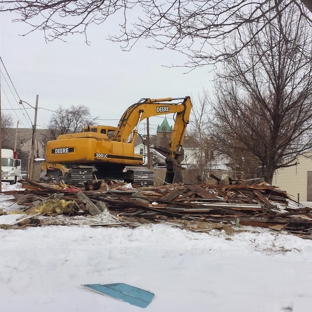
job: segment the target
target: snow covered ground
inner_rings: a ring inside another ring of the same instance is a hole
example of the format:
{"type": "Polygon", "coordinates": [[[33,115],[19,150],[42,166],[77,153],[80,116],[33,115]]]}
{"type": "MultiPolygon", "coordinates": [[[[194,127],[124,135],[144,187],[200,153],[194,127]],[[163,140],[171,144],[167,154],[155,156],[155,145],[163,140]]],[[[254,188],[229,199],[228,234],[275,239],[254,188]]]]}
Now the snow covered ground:
{"type": "MultiPolygon", "coordinates": [[[[312,240],[304,240],[292,235],[288,235],[257,229],[231,235],[215,230],[207,234],[190,232],[162,224],[141,226],[135,229],[121,228],[94,228],[87,226],[53,226],[30,228],[23,230],[0,230],[0,311],[54,312],[59,311],[69,312],[74,311],[138,311],[143,309],[107,296],[100,295],[81,286],[83,284],[93,284],[126,283],[152,292],[156,295],[145,311],[177,311],[181,312],[198,311],[224,312],[265,311],[271,312],[282,311],[310,312],[312,308],[312,240]]],[[[8,195],[0,195],[0,209],[13,205],[8,195]]],[[[8,222],[8,216],[1,216],[0,223],[8,222]]]]}

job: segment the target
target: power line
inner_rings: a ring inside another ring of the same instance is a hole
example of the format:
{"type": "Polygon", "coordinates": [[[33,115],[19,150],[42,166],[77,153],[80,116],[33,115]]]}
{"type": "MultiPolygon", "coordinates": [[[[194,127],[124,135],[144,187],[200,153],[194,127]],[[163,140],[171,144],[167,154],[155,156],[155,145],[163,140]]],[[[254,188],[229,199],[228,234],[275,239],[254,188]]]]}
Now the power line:
{"type": "MultiPolygon", "coordinates": [[[[21,111],[22,109],[20,108],[10,108],[12,109],[8,108],[3,109],[1,110],[10,110],[21,111]]],[[[48,108],[38,107],[38,109],[46,110],[51,112],[55,112],[54,110],[46,109],[48,108]]],[[[27,107],[23,107],[23,111],[24,110],[27,110],[32,109],[34,108],[27,107]]]]}
{"type": "Polygon", "coordinates": [[[2,108],[2,110],[5,110],[10,111],[8,110],[15,111],[20,111],[23,109],[19,108],[2,108]]]}
{"type": "MultiPolygon", "coordinates": [[[[111,121],[115,120],[119,121],[121,119],[106,119],[108,118],[105,119],[97,118],[97,120],[101,120],[106,121],[104,120],[111,121]]],[[[88,118],[91,119],[93,118],[88,118]]]]}
{"type": "Polygon", "coordinates": [[[8,87],[11,92],[12,96],[13,96],[15,101],[19,101],[17,100],[16,100],[15,96],[12,91],[9,84],[8,83],[5,76],[4,76],[2,72],[1,73],[1,74],[6,83],[8,87]]]}
{"type": "Polygon", "coordinates": [[[57,112],[55,110],[51,110],[43,107],[38,107],[38,109],[46,110],[54,113],[57,112]]]}
{"type": "Polygon", "coordinates": [[[20,97],[14,85],[8,72],[6,68],[2,59],[2,57],[0,57],[1,63],[2,63],[6,73],[7,73],[7,77],[8,76],[13,87],[19,99],[20,99],[20,97]]]}
{"type": "MultiPolygon", "coordinates": [[[[21,111],[22,114],[26,121],[26,123],[29,123],[24,113],[22,108],[13,108],[13,107],[11,102],[3,88],[2,89],[2,90],[6,97],[7,101],[10,105],[12,107],[11,109],[9,108],[2,108],[2,110],[13,110],[14,113],[16,117],[21,123],[22,125],[23,123],[21,121],[19,116],[18,116],[16,112],[17,110],[21,111]]],[[[27,115],[30,121],[30,125],[31,123],[32,125],[31,120],[29,116],[27,112],[27,115]]]]}
{"type": "MultiPolygon", "coordinates": [[[[3,61],[2,57],[0,57],[0,60],[3,66],[13,88],[18,98],[19,99],[20,99],[20,97],[10,76],[3,61]]],[[[19,100],[16,99],[16,98],[5,76],[4,76],[1,71],[1,74],[5,81],[14,99],[18,104],[19,100]]],[[[19,116],[18,116],[13,108],[12,104],[4,90],[2,86],[1,85],[2,90],[4,93],[6,97],[8,102],[12,108],[18,120],[23,124],[20,120],[19,116]]],[[[30,117],[24,106],[23,107],[30,121],[31,126],[32,124],[32,122],[30,117]]],[[[25,115],[21,109],[21,111],[22,113],[26,120],[28,119],[25,116],[25,115]]]]}
{"type": "MultiPolygon", "coordinates": [[[[20,110],[24,117],[27,122],[28,123],[27,119],[24,113],[21,108],[17,109],[14,109],[10,100],[3,87],[1,85],[1,88],[3,92],[4,93],[6,98],[8,102],[12,108],[13,109],[6,109],[9,110],[13,110],[15,115],[16,115],[16,117],[19,121],[20,117],[16,114],[16,110],[20,110]]],[[[32,125],[31,120],[27,112],[26,113],[30,121],[31,126],[32,125]]],[[[20,122],[22,123],[21,120],[20,122]]],[[[4,110],[3,108],[2,110],[4,110]]]]}
{"type": "Polygon", "coordinates": [[[23,108],[27,115],[30,121],[32,127],[33,125],[33,124],[29,115],[25,107],[24,106],[23,101],[21,105],[23,106],[23,108]]]}
{"type": "MultiPolygon", "coordinates": [[[[23,122],[21,122],[19,117],[16,113],[16,110],[18,110],[13,108],[11,109],[1,109],[4,110],[13,110],[15,115],[16,115],[17,119],[20,121],[22,125],[24,125],[23,122]]],[[[12,106],[8,97],[6,93],[2,87],[1,85],[2,92],[4,93],[4,94],[8,102],[9,102],[11,106],[12,108],[12,106]]],[[[26,120],[27,120],[24,114],[20,108],[19,111],[20,109],[26,120]]]]}

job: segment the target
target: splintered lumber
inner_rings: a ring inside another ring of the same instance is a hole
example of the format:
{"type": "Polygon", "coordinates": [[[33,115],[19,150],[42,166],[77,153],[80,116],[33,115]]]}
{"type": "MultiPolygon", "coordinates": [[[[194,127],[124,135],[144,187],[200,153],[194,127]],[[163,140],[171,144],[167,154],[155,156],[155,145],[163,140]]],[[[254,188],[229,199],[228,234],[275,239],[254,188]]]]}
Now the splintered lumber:
{"type": "Polygon", "coordinates": [[[261,194],[262,193],[257,190],[254,190],[254,192],[260,201],[263,202],[266,207],[270,208],[274,208],[276,207],[272,204],[271,203],[266,197],[261,194]]]}
{"type": "Polygon", "coordinates": [[[272,185],[241,185],[237,184],[239,185],[212,185],[207,187],[211,187],[215,189],[232,190],[261,190],[266,191],[264,190],[271,191],[272,191],[276,189],[276,187],[272,185]]]}
{"type": "Polygon", "coordinates": [[[203,203],[214,202],[216,203],[221,202],[225,202],[224,199],[220,198],[213,199],[207,198],[196,198],[190,197],[192,198],[187,198],[182,196],[182,197],[176,200],[176,202],[180,202],[182,201],[186,203],[188,202],[191,203],[203,203]]]}
{"type": "Polygon", "coordinates": [[[140,193],[145,196],[160,197],[162,196],[162,194],[158,192],[156,192],[153,190],[141,190],[140,193]]]}
{"type": "Polygon", "coordinates": [[[101,213],[102,211],[81,191],[77,193],[77,197],[85,204],[87,209],[91,215],[97,215],[101,213]]]}
{"type": "Polygon", "coordinates": [[[272,195],[268,195],[268,200],[273,201],[277,201],[282,202],[286,204],[288,202],[287,199],[287,198],[280,196],[272,195]]]}
{"type": "Polygon", "coordinates": [[[105,201],[112,210],[112,208],[116,209],[129,208],[135,207],[136,208],[143,208],[148,209],[149,207],[149,205],[140,201],[124,196],[118,196],[117,199],[110,198],[106,198],[105,201]]]}
{"type": "MultiPolygon", "coordinates": [[[[72,200],[76,202],[77,208],[81,206],[83,211],[86,212],[85,206],[90,214],[95,215],[99,213],[108,214],[112,211],[119,216],[132,219],[139,224],[162,220],[180,222],[187,220],[194,220],[216,225],[222,223],[230,225],[238,224],[245,225],[263,227],[279,231],[283,230],[306,238],[312,238],[312,208],[301,205],[294,207],[287,193],[274,186],[264,183],[256,184],[256,180],[250,180],[239,184],[207,184],[167,185],[158,187],[121,190],[119,186],[115,189],[100,191],[92,190],[83,192],[77,188],[72,190],[70,186],[65,189],[58,187],[53,188],[41,183],[32,183],[19,200],[24,204],[35,203],[37,199],[42,201],[53,196],[62,196],[67,200],[72,200]]],[[[101,226],[111,226],[109,222],[104,222],[101,226]]],[[[112,221],[119,227],[118,219],[112,221]]]]}
{"type": "Polygon", "coordinates": [[[215,174],[210,173],[210,177],[217,181],[217,183],[220,183],[221,179],[214,175],[215,174]]]}
{"type": "Polygon", "coordinates": [[[217,200],[216,196],[207,191],[201,187],[197,185],[185,185],[186,188],[195,193],[200,197],[202,198],[211,199],[217,200]]]}
{"type": "Polygon", "coordinates": [[[98,209],[102,212],[107,211],[107,207],[103,201],[99,201],[95,204],[98,209]]]}
{"type": "Polygon", "coordinates": [[[71,192],[71,193],[80,191],[79,190],[79,189],[75,187],[72,187],[62,188],[59,186],[57,186],[53,187],[48,184],[44,183],[40,183],[28,180],[27,181],[26,179],[27,183],[23,183],[23,188],[30,190],[44,191],[45,192],[56,193],[61,191],[64,192],[71,192]]]}
{"type": "Polygon", "coordinates": [[[183,190],[181,190],[177,188],[177,189],[174,190],[160,198],[159,200],[164,201],[172,201],[178,197],[182,194],[183,194],[183,190]]]}
{"type": "Polygon", "coordinates": [[[258,183],[262,180],[259,178],[253,178],[255,179],[250,179],[244,180],[239,182],[238,185],[242,186],[251,185],[255,185],[253,184],[258,183]]]}
{"type": "Polygon", "coordinates": [[[168,211],[173,212],[177,212],[185,214],[195,214],[204,216],[211,215],[219,215],[220,217],[225,215],[226,214],[230,216],[234,214],[237,215],[239,215],[239,213],[235,212],[230,209],[226,209],[206,208],[201,207],[193,208],[182,208],[170,207],[165,208],[167,209],[160,211],[163,212],[167,212],[168,211]]]}
{"type": "Polygon", "coordinates": [[[254,195],[255,195],[253,191],[247,190],[248,191],[243,190],[238,191],[245,196],[247,201],[248,201],[249,204],[253,203],[254,199],[254,195]]]}
{"type": "MultiPolygon", "coordinates": [[[[221,202],[223,203],[201,203],[201,206],[205,207],[218,208],[228,208],[233,210],[250,211],[254,211],[259,210],[259,211],[263,209],[261,205],[257,204],[250,204],[232,203],[225,203],[221,202]]],[[[197,204],[197,202],[190,202],[192,203],[197,204]]]]}
{"type": "Polygon", "coordinates": [[[120,196],[118,199],[113,199],[107,198],[106,201],[110,209],[124,210],[130,208],[135,208],[142,209],[150,211],[157,212],[157,213],[171,216],[176,217],[181,217],[182,215],[178,213],[167,211],[164,209],[160,209],[154,208],[150,206],[147,204],[141,202],[134,199],[130,199],[127,197],[120,196]]]}
{"type": "Polygon", "coordinates": [[[138,190],[137,189],[127,190],[122,190],[110,189],[106,192],[108,193],[117,194],[122,194],[120,195],[127,194],[132,194],[138,192],[138,190]]]}

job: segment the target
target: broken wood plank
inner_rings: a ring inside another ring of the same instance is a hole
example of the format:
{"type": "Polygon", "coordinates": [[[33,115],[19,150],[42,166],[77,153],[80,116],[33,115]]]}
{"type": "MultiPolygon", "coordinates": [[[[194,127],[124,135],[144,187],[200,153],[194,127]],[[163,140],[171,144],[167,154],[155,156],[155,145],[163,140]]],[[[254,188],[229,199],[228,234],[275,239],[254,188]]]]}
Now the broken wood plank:
{"type": "Polygon", "coordinates": [[[185,185],[186,188],[195,193],[200,197],[208,199],[216,199],[216,196],[208,191],[207,191],[201,187],[197,185],[185,185]]]}
{"type": "Polygon", "coordinates": [[[217,183],[220,183],[221,179],[214,175],[215,174],[210,173],[209,176],[211,178],[217,181],[217,183]]]}
{"type": "Polygon", "coordinates": [[[172,201],[178,197],[182,194],[183,194],[183,190],[181,190],[177,188],[177,189],[174,190],[160,198],[160,200],[165,201],[170,201],[168,202],[172,201]]]}
{"type": "Polygon", "coordinates": [[[95,215],[97,215],[101,213],[101,211],[87,196],[81,191],[77,193],[77,197],[84,203],[86,204],[86,207],[90,214],[94,216],[95,215]]]}
{"type": "Polygon", "coordinates": [[[257,190],[254,190],[255,195],[257,196],[259,200],[265,204],[268,208],[276,208],[275,205],[274,205],[264,196],[257,190]]]}

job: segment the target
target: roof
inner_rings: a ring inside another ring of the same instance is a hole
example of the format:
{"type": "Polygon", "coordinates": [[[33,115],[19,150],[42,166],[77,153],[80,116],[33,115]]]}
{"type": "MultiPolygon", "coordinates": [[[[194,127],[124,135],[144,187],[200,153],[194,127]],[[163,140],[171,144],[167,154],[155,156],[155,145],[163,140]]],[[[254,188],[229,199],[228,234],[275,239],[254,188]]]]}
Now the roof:
{"type": "Polygon", "coordinates": [[[166,115],[161,125],[157,127],[157,133],[168,132],[172,132],[172,126],[170,126],[166,117],[166,115]]]}
{"type": "MultiPolygon", "coordinates": [[[[16,140],[17,144],[17,149],[18,149],[26,143],[32,138],[33,129],[29,128],[18,128],[17,132],[17,136],[16,140]]],[[[45,143],[50,140],[52,139],[50,134],[50,130],[46,129],[36,129],[35,136],[37,140],[43,143],[45,143]]],[[[6,131],[8,138],[8,140],[5,147],[7,148],[14,149],[15,138],[16,134],[16,128],[7,128],[6,131]]]]}

